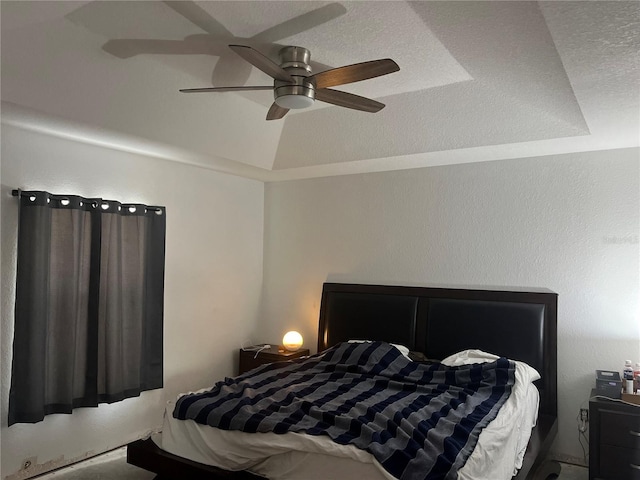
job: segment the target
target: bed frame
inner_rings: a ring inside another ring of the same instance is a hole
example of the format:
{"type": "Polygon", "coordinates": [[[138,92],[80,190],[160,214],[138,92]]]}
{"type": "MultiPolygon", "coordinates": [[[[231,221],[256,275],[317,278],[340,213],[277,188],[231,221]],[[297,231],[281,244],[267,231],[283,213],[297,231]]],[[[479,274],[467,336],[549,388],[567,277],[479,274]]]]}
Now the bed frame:
{"type": "MultiPolygon", "coordinates": [[[[557,294],[548,290],[518,291],[325,283],[323,287],[319,321],[318,348],[319,352],[340,342],[352,339],[382,340],[405,345],[411,350],[422,352],[429,358],[440,360],[458,351],[474,348],[528,363],[540,373],[542,378],[536,382],[540,395],[540,406],[537,426],[533,430],[522,467],[514,480],[541,480],[560,473],[559,463],[544,460],[557,431],[557,294]]],[[[263,478],[247,472],[231,472],[190,461],[162,451],[149,438],[128,444],[127,462],[158,474],[157,479],[256,479],[263,478]]]]}

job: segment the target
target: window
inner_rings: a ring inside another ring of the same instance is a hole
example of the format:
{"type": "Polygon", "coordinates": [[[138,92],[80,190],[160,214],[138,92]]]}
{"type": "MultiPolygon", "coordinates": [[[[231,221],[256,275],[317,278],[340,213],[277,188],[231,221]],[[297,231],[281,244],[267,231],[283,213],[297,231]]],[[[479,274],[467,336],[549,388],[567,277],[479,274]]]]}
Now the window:
{"type": "Polygon", "coordinates": [[[18,249],[13,357],[8,423],[34,423],[53,413],[69,413],[76,407],[96,406],[101,402],[111,403],[163,386],[163,303],[166,215],[166,208],[66,195],[55,195],[41,191],[18,192],[19,204],[18,249]]]}

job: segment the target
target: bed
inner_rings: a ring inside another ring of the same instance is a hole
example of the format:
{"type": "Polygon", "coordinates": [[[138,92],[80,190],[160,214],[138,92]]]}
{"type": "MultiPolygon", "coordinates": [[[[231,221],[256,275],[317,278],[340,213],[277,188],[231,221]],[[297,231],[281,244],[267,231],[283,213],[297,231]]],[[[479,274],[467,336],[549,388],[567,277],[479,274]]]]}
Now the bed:
{"type": "MultiPolygon", "coordinates": [[[[516,479],[541,479],[560,472],[557,463],[545,461],[545,456],[557,431],[557,374],[556,333],[557,295],[547,290],[519,291],[324,283],[323,287],[318,334],[318,351],[361,347],[344,346],[349,340],[360,339],[403,345],[413,352],[422,352],[431,359],[443,360],[459,352],[475,349],[491,353],[528,364],[540,373],[540,379],[534,382],[539,396],[539,408],[536,425],[532,431],[516,479]]],[[[223,435],[217,440],[202,440],[204,433],[173,432],[191,421],[169,419],[164,423],[166,441],[146,439],[128,445],[128,462],[159,474],[159,478],[264,478],[247,471],[231,471],[206,464],[207,453],[203,451],[208,444],[215,451],[215,446],[234,442],[223,435]],[[199,443],[189,444],[189,435],[200,437],[199,443]]],[[[312,478],[313,471],[324,465],[324,478],[338,478],[326,472],[327,465],[335,465],[344,478],[391,478],[370,470],[358,470],[366,460],[350,458],[338,458],[321,454],[311,455],[304,451],[302,456],[276,455],[263,473],[274,471],[274,464],[285,464],[296,471],[299,478],[312,478]],[[299,469],[304,467],[311,468],[308,475],[299,469]]],[[[252,438],[270,434],[254,434],[239,432],[252,438]]],[[[260,445],[247,445],[246,450],[261,449],[260,445]]],[[[208,426],[199,426],[204,431],[219,430],[208,426]]],[[[465,478],[464,470],[460,470],[460,478],[465,478]]],[[[312,436],[303,436],[302,442],[312,436]]]]}

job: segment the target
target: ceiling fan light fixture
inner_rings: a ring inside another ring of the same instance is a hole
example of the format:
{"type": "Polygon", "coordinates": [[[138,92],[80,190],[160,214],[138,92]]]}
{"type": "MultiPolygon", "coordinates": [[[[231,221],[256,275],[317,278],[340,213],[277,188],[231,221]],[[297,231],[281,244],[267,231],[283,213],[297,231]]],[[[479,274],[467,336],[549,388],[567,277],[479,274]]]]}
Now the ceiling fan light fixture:
{"type": "Polygon", "coordinates": [[[294,77],[299,84],[288,84],[275,80],[274,100],[277,105],[283,108],[290,109],[302,109],[313,105],[315,98],[315,89],[311,83],[306,82],[304,77],[295,76],[294,77]]]}
{"type": "Polygon", "coordinates": [[[308,96],[297,94],[286,94],[276,98],[275,103],[281,107],[289,109],[301,109],[309,107],[314,104],[314,99],[308,96]]]}

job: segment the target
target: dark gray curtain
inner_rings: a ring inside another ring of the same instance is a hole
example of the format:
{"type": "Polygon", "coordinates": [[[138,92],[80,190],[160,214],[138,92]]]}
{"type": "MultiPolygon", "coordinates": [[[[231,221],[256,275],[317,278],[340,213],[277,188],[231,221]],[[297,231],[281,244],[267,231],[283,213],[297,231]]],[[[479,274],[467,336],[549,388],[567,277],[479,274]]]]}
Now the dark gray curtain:
{"type": "Polygon", "coordinates": [[[19,192],[19,222],[13,362],[9,403],[9,424],[38,422],[50,413],[69,413],[76,407],[96,406],[101,402],[111,403],[163,386],[163,302],[166,216],[165,208],[64,195],[52,195],[45,191],[19,192]]]}

